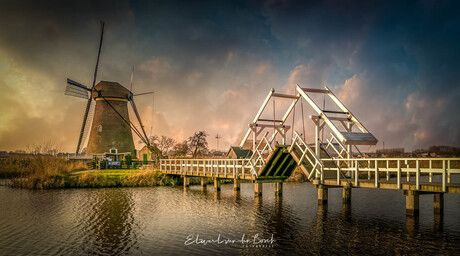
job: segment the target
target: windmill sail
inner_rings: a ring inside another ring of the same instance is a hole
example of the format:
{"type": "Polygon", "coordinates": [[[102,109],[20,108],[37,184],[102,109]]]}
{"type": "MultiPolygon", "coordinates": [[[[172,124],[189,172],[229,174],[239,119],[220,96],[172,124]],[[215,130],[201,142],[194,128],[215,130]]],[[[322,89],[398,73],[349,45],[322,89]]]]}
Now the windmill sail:
{"type": "Polygon", "coordinates": [[[91,104],[93,100],[92,98],[89,98],[87,104],[83,121],[80,134],[79,136],[79,140],[78,141],[76,153],[78,154],[81,150],[82,140],[83,140],[85,128],[87,124],[87,121],[91,104]]]}
{"type": "MultiPolygon", "coordinates": [[[[82,140],[84,136],[85,126],[86,128],[87,123],[87,119],[91,104],[93,98],[89,98],[88,101],[86,108],[84,117],[80,134],[78,142],[77,147],[76,153],[78,154],[81,150],[82,140]]],[[[103,39],[104,29],[104,22],[102,22],[101,25],[101,36],[100,40],[98,53],[97,58],[94,75],[93,82],[91,89],[92,90],[94,89],[97,75],[98,67],[101,51],[103,39]]],[[[70,79],[69,80],[68,78],[68,84],[70,79]]],[[[77,85],[75,84],[75,86],[79,86],[77,85]]]]}
{"type": "Polygon", "coordinates": [[[83,132],[82,138],[82,142],[78,150],[79,152],[80,153],[81,153],[83,149],[83,145],[87,145],[88,140],[89,136],[88,137],[90,129],[91,130],[95,107],[95,100],[93,99],[91,99],[90,103],[90,107],[87,118],[85,126],[83,132]]]}
{"type": "Polygon", "coordinates": [[[89,89],[85,86],[74,81],[69,79],[67,79],[67,84],[65,92],[65,96],[66,95],[72,96],[80,98],[88,99],[88,91],[89,89]]]}

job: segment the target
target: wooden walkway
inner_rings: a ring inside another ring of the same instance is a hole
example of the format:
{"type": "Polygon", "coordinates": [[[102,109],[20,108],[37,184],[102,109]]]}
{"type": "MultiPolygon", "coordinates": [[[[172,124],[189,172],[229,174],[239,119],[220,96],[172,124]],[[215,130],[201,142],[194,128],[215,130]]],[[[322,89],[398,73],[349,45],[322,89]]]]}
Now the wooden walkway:
{"type": "Polygon", "coordinates": [[[419,207],[419,195],[434,194],[434,207],[436,212],[442,212],[444,201],[443,194],[448,193],[460,193],[460,158],[369,158],[347,159],[335,158],[321,159],[321,164],[315,164],[316,159],[307,159],[309,152],[308,150],[291,150],[286,146],[280,146],[264,159],[262,155],[248,159],[162,159],[160,166],[162,173],[170,175],[177,175],[184,178],[184,187],[189,186],[189,177],[202,177],[202,187],[206,186],[208,178],[213,180],[216,191],[220,191],[220,180],[229,179],[234,180],[234,190],[240,190],[240,181],[248,181],[255,184],[254,192],[258,196],[262,196],[262,183],[275,183],[275,193],[281,196],[283,183],[292,173],[292,162],[299,166],[317,187],[318,191],[318,204],[327,204],[328,196],[327,189],[338,188],[344,189],[342,194],[344,203],[351,202],[351,190],[358,188],[368,188],[401,190],[406,197],[406,211],[408,215],[414,215],[418,213],[419,207]],[[279,173],[287,174],[280,177],[279,173]]]}
{"type": "MultiPolygon", "coordinates": [[[[383,189],[395,189],[416,191],[428,193],[460,193],[460,184],[456,183],[450,183],[446,185],[446,191],[443,191],[441,182],[420,182],[420,188],[416,190],[416,182],[414,181],[409,182],[403,181],[401,184],[401,188],[398,188],[397,180],[393,180],[387,181],[380,181],[378,188],[383,189]]],[[[357,187],[354,181],[350,181],[349,183],[352,188],[376,188],[374,182],[367,179],[359,179],[359,183],[357,187]]],[[[331,187],[346,187],[348,183],[347,181],[341,180],[339,185],[337,185],[337,181],[332,179],[326,179],[323,185],[331,187]]],[[[319,185],[319,181],[315,180],[317,181],[313,181],[314,184],[319,185]]]]}

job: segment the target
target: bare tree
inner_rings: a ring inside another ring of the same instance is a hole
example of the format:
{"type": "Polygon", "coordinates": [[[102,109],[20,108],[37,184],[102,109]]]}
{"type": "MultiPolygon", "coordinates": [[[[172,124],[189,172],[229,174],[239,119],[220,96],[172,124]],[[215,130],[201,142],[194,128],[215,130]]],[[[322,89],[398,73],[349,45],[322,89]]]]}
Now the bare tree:
{"type": "Polygon", "coordinates": [[[158,141],[158,147],[161,151],[164,156],[168,155],[169,151],[171,150],[174,145],[176,141],[172,138],[162,135],[160,139],[158,141]]]}
{"type": "Polygon", "coordinates": [[[207,155],[208,153],[208,147],[207,138],[208,134],[204,131],[199,131],[194,133],[188,140],[189,148],[192,154],[192,157],[194,157],[202,155],[207,155]]]}
{"type": "Polygon", "coordinates": [[[175,144],[173,148],[174,156],[186,156],[189,151],[189,146],[187,142],[188,141],[185,141],[175,144]]]}
{"type": "Polygon", "coordinates": [[[155,150],[153,152],[151,149],[152,153],[159,152],[157,151],[161,152],[161,156],[166,156],[173,147],[175,143],[175,141],[174,139],[163,135],[160,137],[156,135],[149,137],[149,141],[152,146],[152,150],[153,148],[155,150]]]}
{"type": "Polygon", "coordinates": [[[54,141],[49,140],[39,144],[32,144],[27,145],[27,150],[29,154],[36,155],[50,155],[55,156],[59,153],[62,152],[62,145],[52,142],[54,141]]]}

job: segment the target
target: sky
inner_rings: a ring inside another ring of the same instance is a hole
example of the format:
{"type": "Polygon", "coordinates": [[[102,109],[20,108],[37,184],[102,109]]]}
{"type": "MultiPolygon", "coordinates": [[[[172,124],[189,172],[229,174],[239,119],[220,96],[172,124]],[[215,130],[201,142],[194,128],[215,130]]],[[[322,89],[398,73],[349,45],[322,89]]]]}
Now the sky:
{"type": "MultiPolygon", "coordinates": [[[[311,88],[329,87],[380,142],[368,150],[386,147],[404,147],[406,151],[436,145],[460,146],[460,14],[460,4],[456,1],[297,1],[283,0],[249,1],[0,1],[0,150],[24,149],[29,145],[52,141],[62,146],[64,151],[73,152],[76,146],[86,103],[84,99],[64,95],[66,77],[91,86],[100,36],[100,20],[105,22],[105,33],[97,80],[117,81],[129,89],[132,67],[134,67],[133,93],[155,91],[154,95],[139,96],[135,100],[148,134],[170,136],[179,141],[186,139],[196,131],[205,130],[209,135],[209,148],[216,149],[216,135],[220,134],[219,149],[226,150],[231,145],[238,145],[261,104],[272,87],[278,92],[294,93],[295,84],[311,88]]],[[[305,119],[313,112],[305,106],[305,119]]],[[[293,130],[299,130],[301,125],[296,120],[293,130]]],[[[305,134],[314,134],[309,127],[305,134]]]]}

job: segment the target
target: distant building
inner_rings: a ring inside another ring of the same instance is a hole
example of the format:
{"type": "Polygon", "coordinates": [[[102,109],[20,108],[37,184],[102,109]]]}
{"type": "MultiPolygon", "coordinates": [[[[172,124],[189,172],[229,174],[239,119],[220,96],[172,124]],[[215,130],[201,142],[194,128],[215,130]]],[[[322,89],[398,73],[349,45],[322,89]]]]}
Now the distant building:
{"type": "Polygon", "coordinates": [[[147,162],[148,161],[155,161],[154,156],[150,150],[149,150],[147,146],[144,146],[138,153],[138,157],[139,161],[147,162]]]}
{"type": "Polygon", "coordinates": [[[378,154],[384,154],[391,155],[398,154],[402,154],[406,151],[405,150],[404,148],[387,148],[385,149],[377,149],[376,152],[378,154]]]}
{"type": "Polygon", "coordinates": [[[238,147],[231,147],[227,153],[227,157],[231,159],[239,159],[250,158],[252,155],[252,150],[246,149],[242,149],[238,147]]]}
{"type": "Polygon", "coordinates": [[[215,157],[224,157],[226,154],[226,152],[214,150],[211,150],[210,152],[210,156],[215,157]]]}

